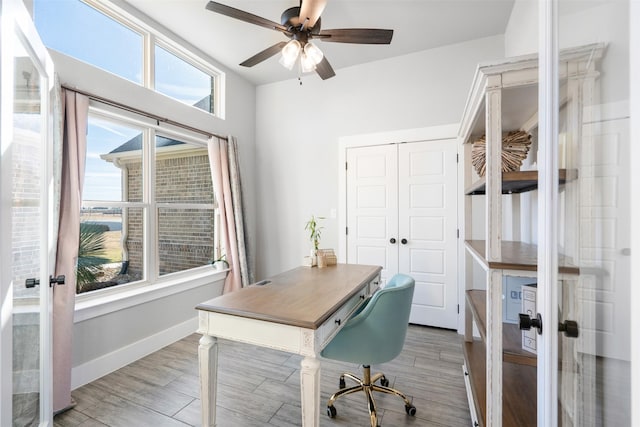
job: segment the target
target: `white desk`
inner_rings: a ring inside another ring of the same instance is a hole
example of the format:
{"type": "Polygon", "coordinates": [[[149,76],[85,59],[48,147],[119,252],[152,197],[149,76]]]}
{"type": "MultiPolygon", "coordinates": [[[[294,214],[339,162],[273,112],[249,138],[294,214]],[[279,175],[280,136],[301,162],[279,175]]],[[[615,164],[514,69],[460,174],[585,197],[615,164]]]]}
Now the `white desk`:
{"type": "Polygon", "coordinates": [[[323,268],[300,267],[270,278],[266,284],[250,286],[205,302],[196,307],[199,314],[199,331],[202,335],[199,346],[199,362],[201,389],[202,427],[215,427],[217,375],[217,337],[271,348],[302,355],[300,378],[301,388],[302,427],[318,427],[320,408],[320,363],[317,358],[320,352],[335,335],[347,319],[379,285],[381,267],[359,265],[340,264],[323,268]]]}

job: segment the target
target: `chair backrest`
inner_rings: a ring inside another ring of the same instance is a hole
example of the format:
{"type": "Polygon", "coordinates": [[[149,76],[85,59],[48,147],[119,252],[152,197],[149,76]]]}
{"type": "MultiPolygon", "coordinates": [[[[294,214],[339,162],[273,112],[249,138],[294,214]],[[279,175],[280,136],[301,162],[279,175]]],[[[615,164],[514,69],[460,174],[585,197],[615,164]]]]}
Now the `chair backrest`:
{"type": "Polygon", "coordinates": [[[375,293],[367,303],[365,307],[347,321],[343,328],[322,352],[322,356],[334,359],[368,365],[382,363],[389,361],[396,357],[402,350],[407,330],[415,283],[414,279],[407,275],[397,274],[391,278],[384,288],[375,293]]]}

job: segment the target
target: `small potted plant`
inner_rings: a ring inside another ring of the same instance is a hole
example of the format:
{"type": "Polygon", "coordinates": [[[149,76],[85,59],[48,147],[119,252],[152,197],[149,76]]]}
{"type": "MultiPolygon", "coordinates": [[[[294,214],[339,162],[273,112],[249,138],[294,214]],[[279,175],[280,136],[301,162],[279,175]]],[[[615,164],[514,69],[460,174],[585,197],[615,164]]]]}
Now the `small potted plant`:
{"type": "Polygon", "coordinates": [[[317,254],[318,249],[321,236],[321,231],[323,227],[319,226],[318,221],[324,219],[323,217],[316,217],[312,215],[310,220],[306,223],[305,228],[309,233],[309,237],[312,244],[311,257],[314,258],[317,254]]]}
{"type": "Polygon", "coordinates": [[[221,271],[229,268],[229,265],[225,258],[227,254],[222,254],[220,257],[212,261],[211,263],[215,271],[221,271]]]}

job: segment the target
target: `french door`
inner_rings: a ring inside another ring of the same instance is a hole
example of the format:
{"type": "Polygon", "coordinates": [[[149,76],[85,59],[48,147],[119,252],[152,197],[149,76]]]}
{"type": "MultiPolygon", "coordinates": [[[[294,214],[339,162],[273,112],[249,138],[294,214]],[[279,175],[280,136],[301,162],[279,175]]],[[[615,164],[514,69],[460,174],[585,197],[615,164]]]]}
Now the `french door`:
{"type": "Polygon", "coordinates": [[[1,310],[0,361],[0,426],[52,426],[51,333],[51,291],[49,285],[50,266],[54,253],[51,222],[53,205],[52,152],[51,94],[53,79],[52,63],[36,32],[30,16],[20,0],[2,0],[1,43],[1,81],[2,103],[0,109],[1,116],[0,189],[1,206],[0,215],[0,294],[2,302],[1,310]]]}
{"type": "Polygon", "coordinates": [[[539,254],[539,307],[544,326],[540,342],[538,366],[538,426],[631,426],[631,419],[631,240],[630,236],[632,187],[631,182],[629,84],[629,35],[628,24],[629,2],[604,2],[597,4],[567,0],[540,1],[540,120],[539,139],[540,143],[539,254]],[[601,59],[594,55],[598,71],[573,77],[570,70],[559,69],[558,49],[588,42],[606,42],[606,48],[601,59]],[[575,180],[559,186],[557,176],[558,167],[576,171],[575,180]],[[562,99],[579,100],[580,110],[568,115],[562,99]],[[579,268],[579,274],[567,275],[558,271],[566,260],[579,268]],[[580,40],[578,28],[589,29],[589,40],[580,40]]]}
{"type": "Polygon", "coordinates": [[[411,323],[455,329],[457,325],[457,200],[456,196],[457,174],[456,147],[452,138],[426,141],[348,148],[346,153],[347,167],[346,179],[347,209],[347,262],[383,266],[382,277],[383,284],[398,272],[410,275],[417,281],[410,318],[411,323]]]}

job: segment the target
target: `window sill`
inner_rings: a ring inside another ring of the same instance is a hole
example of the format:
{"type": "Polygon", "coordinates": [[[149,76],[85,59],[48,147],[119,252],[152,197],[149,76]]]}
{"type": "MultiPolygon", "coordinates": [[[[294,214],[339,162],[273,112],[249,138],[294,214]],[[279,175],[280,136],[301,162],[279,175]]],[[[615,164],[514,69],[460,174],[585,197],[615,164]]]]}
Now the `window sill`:
{"type": "Polygon", "coordinates": [[[125,289],[117,289],[111,288],[105,289],[106,292],[97,291],[89,295],[82,295],[76,296],[74,323],[80,322],[121,310],[179,293],[198,287],[224,280],[228,270],[217,271],[207,267],[185,274],[164,278],[154,283],[148,282],[130,285],[125,289]]]}

